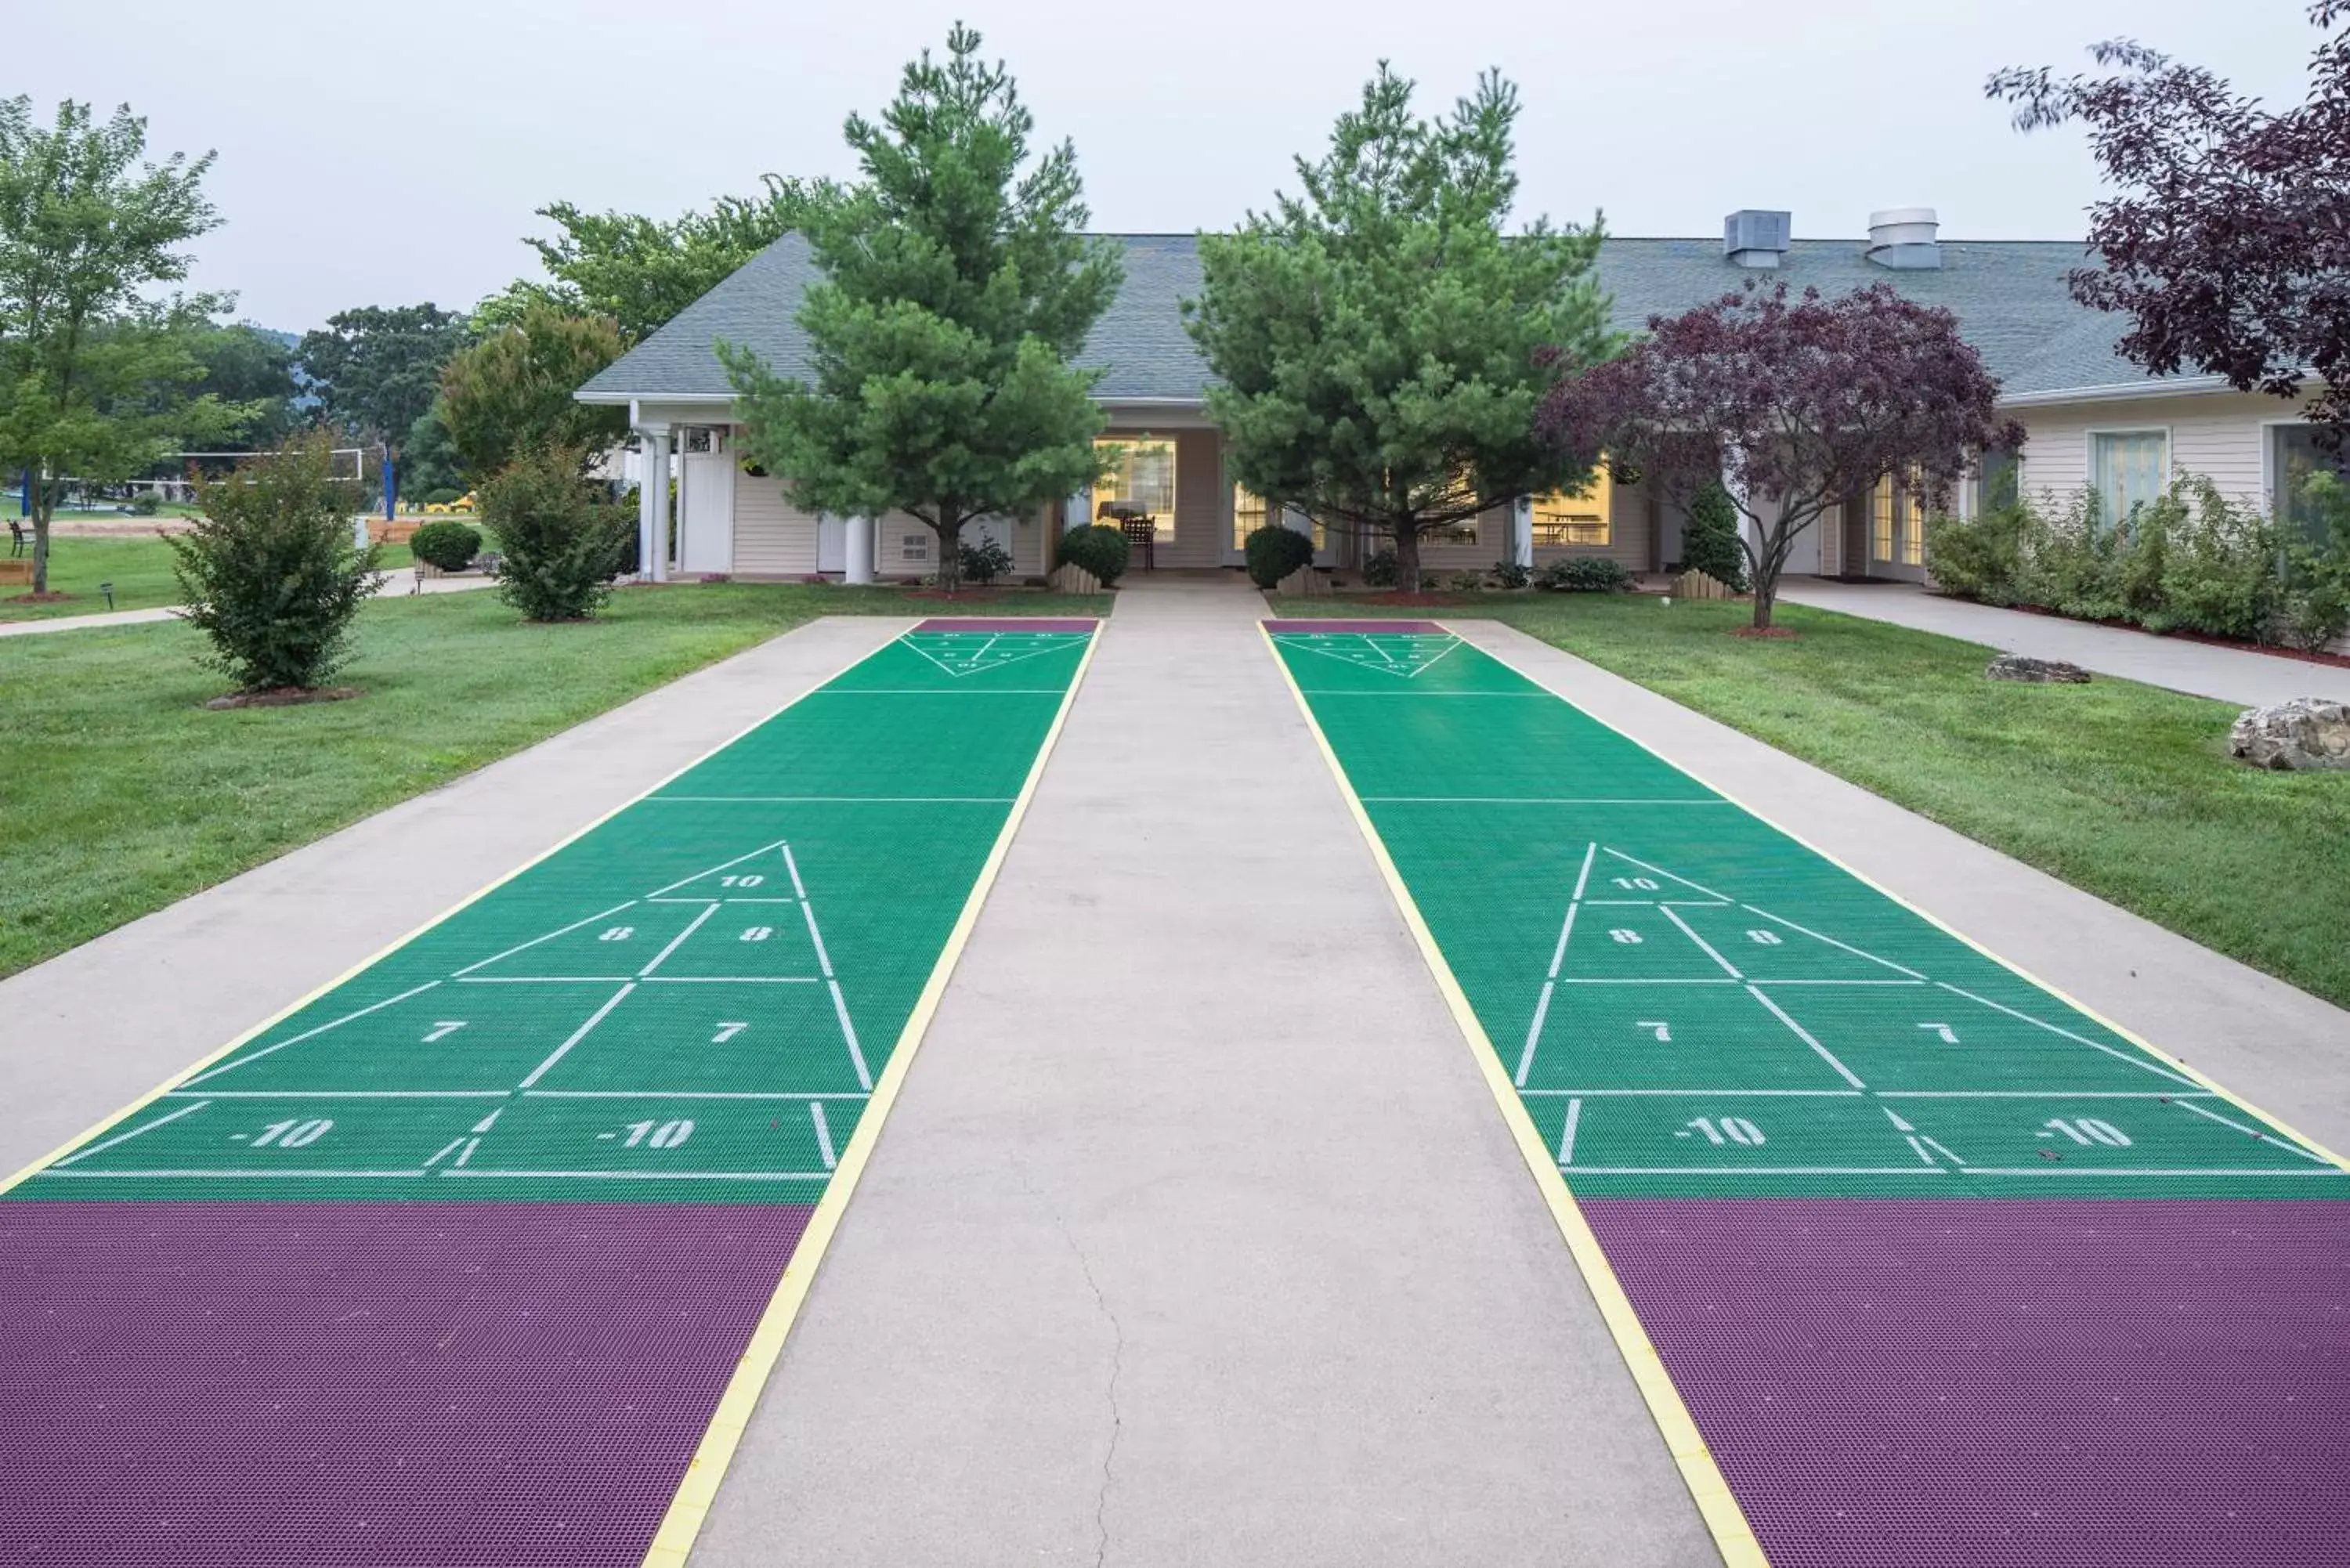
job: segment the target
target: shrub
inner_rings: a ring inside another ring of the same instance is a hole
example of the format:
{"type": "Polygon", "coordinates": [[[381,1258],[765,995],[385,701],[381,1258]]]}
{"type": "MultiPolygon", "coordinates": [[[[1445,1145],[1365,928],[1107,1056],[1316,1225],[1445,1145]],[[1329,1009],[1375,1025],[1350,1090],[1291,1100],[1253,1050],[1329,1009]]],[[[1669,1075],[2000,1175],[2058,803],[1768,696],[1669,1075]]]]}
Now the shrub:
{"type": "Polygon", "coordinates": [[[160,514],[161,504],[160,495],[154,490],[143,490],[135,494],[128,504],[130,512],[134,515],[153,516],[160,514]]]}
{"type": "Polygon", "coordinates": [[[1692,496],[1686,510],[1682,546],[1682,569],[1700,571],[1741,593],[1747,590],[1745,549],[1739,534],[1739,514],[1728,492],[1718,483],[1704,486],[1692,496]]]}
{"type": "Polygon", "coordinates": [[[2018,604],[2026,547],[2036,520],[2030,507],[2018,499],[1987,510],[1972,520],[1939,515],[1929,519],[1926,541],[1927,565],[1938,587],[1950,595],[1997,606],[2018,604]]]}
{"type": "Polygon", "coordinates": [[[2272,641],[2283,589],[2284,550],[2272,526],[2260,511],[2230,502],[2206,478],[2187,475],[2139,515],[2141,535],[2161,527],[2165,537],[2160,579],[2149,610],[2130,605],[2132,618],[2157,630],[2179,628],[2247,640],[2272,641]]]}
{"type": "Polygon", "coordinates": [[[1366,585],[1379,587],[1393,587],[1399,578],[1400,569],[1396,552],[1390,547],[1384,547],[1370,555],[1363,563],[1362,576],[1366,585]]]}
{"type": "Polygon", "coordinates": [[[2314,526],[2307,536],[2287,541],[2284,578],[2278,608],[2278,632],[2284,640],[2307,650],[2321,649],[2350,629],[2350,488],[2332,474],[2320,473],[2308,482],[2307,498],[2315,514],[2314,526]]]}
{"type": "Polygon", "coordinates": [[[352,621],[364,600],[380,584],[377,546],[354,546],[352,518],[364,504],[357,483],[336,477],[328,437],[316,436],[283,445],[268,458],[248,461],[222,480],[199,483],[200,518],[184,533],[167,535],[186,607],[182,615],[210,639],[213,651],[203,662],[232,676],[244,691],[318,687],[345,660],[352,621]]]}
{"type": "Polygon", "coordinates": [[[959,541],[957,552],[960,581],[983,586],[991,584],[998,577],[1011,572],[1014,564],[1010,550],[992,536],[983,534],[974,538],[959,541]]]}
{"type": "Polygon", "coordinates": [[[1247,575],[1259,588],[1271,589],[1294,572],[1310,565],[1315,552],[1309,535],[1280,524],[1267,524],[1253,530],[1243,541],[1247,575]]]}
{"type": "Polygon", "coordinates": [[[421,525],[411,537],[411,548],[417,558],[444,572],[463,572],[481,551],[482,534],[467,524],[448,521],[436,521],[421,525]]]}
{"type": "Polygon", "coordinates": [[[1130,557],[1130,544],[1120,528],[1090,524],[1063,534],[1059,545],[1059,561],[1076,566],[1096,576],[1106,587],[1112,586],[1126,570],[1130,557]]]}
{"type": "Polygon", "coordinates": [[[548,622],[585,618],[602,604],[633,535],[619,508],[595,504],[589,485],[579,478],[579,454],[559,447],[534,451],[481,488],[481,509],[500,546],[499,594],[533,621],[548,622]]]}
{"type": "Polygon", "coordinates": [[[1480,572],[1465,571],[1450,574],[1447,579],[1447,587],[1454,593],[1472,593],[1482,591],[1484,586],[1483,575],[1480,572]]]}
{"type": "Polygon", "coordinates": [[[1512,590],[1524,589],[1531,584],[1533,577],[1532,568],[1513,561],[1497,561],[1489,571],[1489,576],[1501,588],[1512,590]]]}
{"type": "Polygon", "coordinates": [[[1536,578],[1534,587],[1548,591],[1569,592],[1612,592],[1630,590],[1634,584],[1634,575],[1619,562],[1605,557],[1571,557],[1552,561],[1536,578]]]}
{"type": "Polygon", "coordinates": [[[463,500],[465,493],[451,486],[442,486],[426,491],[421,499],[425,505],[452,505],[463,500]]]}

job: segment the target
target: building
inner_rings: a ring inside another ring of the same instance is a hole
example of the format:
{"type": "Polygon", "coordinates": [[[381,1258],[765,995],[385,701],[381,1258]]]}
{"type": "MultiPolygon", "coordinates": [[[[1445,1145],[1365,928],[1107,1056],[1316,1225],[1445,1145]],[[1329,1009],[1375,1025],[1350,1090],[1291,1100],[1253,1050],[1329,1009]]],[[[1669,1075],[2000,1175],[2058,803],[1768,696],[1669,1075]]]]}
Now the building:
{"type": "MultiPolygon", "coordinates": [[[[1997,463],[1957,499],[1962,512],[2010,474],[2027,494],[2064,494],[2092,484],[2116,516],[2190,472],[2250,503],[2291,506],[2291,481],[2319,460],[2293,406],[2271,397],[2233,393],[2216,377],[2147,378],[2114,352],[2123,323],[2073,301],[2065,275],[2085,261],[2077,242],[1944,241],[1929,208],[1874,213],[1866,240],[1793,240],[1788,213],[1752,211],[1731,214],[1722,239],[1607,239],[1597,265],[1619,327],[1637,331],[1651,315],[1678,313],[1763,276],[1833,296],[1877,282],[1955,313],[2030,438],[2016,462],[1997,463]]],[[[918,521],[815,517],[794,509],[778,477],[743,464],[740,413],[713,344],[753,348],[782,374],[805,373],[807,345],[795,321],[803,292],[817,275],[806,242],[793,234],[769,248],[586,385],[581,400],[626,406],[656,469],[676,461],[676,572],[750,577],[920,576],[935,570],[933,535],[918,521]]],[[[1195,240],[1190,235],[1123,235],[1126,280],[1087,348],[1121,468],[1104,493],[1077,495],[1035,516],[989,520],[983,526],[1010,550],[1019,575],[1045,571],[1052,531],[1115,506],[1152,519],[1159,567],[1238,566],[1245,535],[1269,519],[1265,503],[1237,488],[1225,470],[1222,437],[1205,413],[1206,367],[1184,329],[1180,302],[1201,288],[1195,240]]],[[[1636,570],[1660,570],[1679,558],[1681,517],[1656,493],[1602,473],[1588,493],[1501,507],[1423,545],[1423,566],[1439,572],[1577,556],[1611,557],[1636,570]]],[[[1925,505],[1891,479],[1835,510],[1796,543],[1791,573],[1923,580],[1925,505]]],[[[1366,542],[1316,533],[1317,563],[1343,567],[1358,560],[1366,542]]],[[[660,486],[646,493],[645,537],[656,536],[660,486]]]]}

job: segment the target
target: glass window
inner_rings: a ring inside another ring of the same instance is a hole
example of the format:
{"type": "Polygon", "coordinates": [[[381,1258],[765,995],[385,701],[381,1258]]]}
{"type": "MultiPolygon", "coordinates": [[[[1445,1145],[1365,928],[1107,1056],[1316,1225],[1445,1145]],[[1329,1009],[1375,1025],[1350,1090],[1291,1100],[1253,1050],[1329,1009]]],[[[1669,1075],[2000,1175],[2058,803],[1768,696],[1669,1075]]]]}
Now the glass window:
{"type": "Polygon", "coordinates": [[[1482,517],[1482,514],[1431,531],[1429,536],[1441,542],[1464,545],[1475,545],[1481,543],[1482,517]]]}
{"type": "Polygon", "coordinates": [[[2138,508],[2158,499],[2168,486],[2168,432],[2158,431],[2094,432],[2090,437],[2092,482],[2098,499],[2100,522],[2109,526],[2127,519],[2138,508]]]}
{"type": "Polygon", "coordinates": [[[2320,473],[2332,473],[2350,486],[2350,442],[2337,454],[2327,454],[2318,446],[2311,426],[2295,424],[2272,426],[2271,477],[2275,489],[2272,508],[2279,524],[2314,538],[2321,524],[2306,493],[2309,481],[2320,473]]]}
{"type": "Polygon", "coordinates": [[[1979,517],[1987,513],[2015,504],[2020,495],[2020,471],[2016,452],[1994,450],[1982,453],[1976,487],[1975,514],[1979,517]]]}
{"type": "Polygon", "coordinates": [[[1890,474],[1880,478],[1872,494],[1872,556],[1877,561],[1890,563],[1894,558],[1896,529],[1895,486],[1890,474]]]}
{"type": "Polygon", "coordinates": [[[1904,565],[1918,566],[1923,565],[1923,546],[1925,522],[1924,496],[1921,476],[1914,475],[1902,488],[1901,527],[1901,559],[1904,565]]]}
{"type": "Polygon", "coordinates": [[[1532,543],[1535,547],[1606,546],[1612,543],[1612,472],[1603,460],[1582,492],[1556,492],[1535,499],[1532,504],[1532,543]]]}
{"type": "Polygon", "coordinates": [[[1240,486],[1234,486],[1232,493],[1232,548],[1242,550],[1249,535],[1274,521],[1273,509],[1265,499],[1240,486]]]}
{"type": "Polygon", "coordinates": [[[1110,471],[1094,489],[1096,522],[1116,527],[1132,520],[1149,520],[1156,542],[1171,542],[1175,536],[1177,445],[1172,440],[1104,438],[1097,441],[1097,447],[1111,456],[1110,471]]]}

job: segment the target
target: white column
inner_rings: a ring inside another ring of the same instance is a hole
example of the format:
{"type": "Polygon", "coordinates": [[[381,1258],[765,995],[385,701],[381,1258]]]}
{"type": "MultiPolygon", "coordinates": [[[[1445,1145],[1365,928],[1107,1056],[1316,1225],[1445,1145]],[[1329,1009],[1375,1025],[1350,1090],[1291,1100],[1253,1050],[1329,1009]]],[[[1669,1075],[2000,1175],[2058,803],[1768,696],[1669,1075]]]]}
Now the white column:
{"type": "Polygon", "coordinates": [[[844,521],[845,557],[844,582],[853,585],[871,584],[874,580],[875,533],[871,519],[860,516],[850,516],[844,521]]]}
{"type": "Polygon", "coordinates": [[[650,469],[645,484],[651,499],[650,536],[640,564],[646,579],[659,584],[669,580],[669,556],[672,511],[671,493],[671,433],[669,425],[651,426],[650,469]]]}
{"type": "Polygon", "coordinates": [[[639,441],[636,461],[639,496],[637,581],[650,581],[655,524],[654,459],[654,426],[639,424],[636,428],[639,441]]]}
{"type": "Polygon", "coordinates": [[[1523,495],[1513,504],[1511,517],[1512,536],[1510,541],[1511,559],[1518,566],[1530,568],[1533,565],[1533,499],[1523,495]]]}

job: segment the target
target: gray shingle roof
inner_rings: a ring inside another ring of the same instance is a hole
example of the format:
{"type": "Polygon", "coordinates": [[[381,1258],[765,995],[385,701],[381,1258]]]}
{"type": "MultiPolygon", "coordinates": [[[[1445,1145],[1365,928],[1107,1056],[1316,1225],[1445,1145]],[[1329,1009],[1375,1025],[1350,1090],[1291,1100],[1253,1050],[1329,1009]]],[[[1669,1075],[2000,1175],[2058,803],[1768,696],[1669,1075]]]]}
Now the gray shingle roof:
{"type": "MultiPolygon", "coordinates": [[[[1896,271],[1867,262],[1858,240],[1796,240],[1777,273],[1744,272],[1723,258],[1719,239],[1608,239],[1598,269],[1614,297],[1617,326],[1638,330],[1651,314],[1678,312],[1733,291],[1748,277],[1777,278],[1831,295],[1882,281],[1922,302],[1949,307],[2009,394],[2126,383],[2144,377],[2113,352],[2122,324],[2072,301],[2064,279],[2085,254],[2076,242],[1943,242],[1940,269],[1896,271]]],[[[806,342],[795,321],[800,295],[817,274],[804,239],[788,234],[588,382],[582,392],[605,398],[723,396],[732,389],[712,348],[720,339],[755,349],[783,374],[807,374],[806,342]]],[[[1199,400],[1210,379],[1203,362],[1184,331],[1179,301],[1200,291],[1201,267],[1191,235],[1120,235],[1126,253],[1126,281],[1080,358],[1107,371],[1097,395],[1107,400],[1199,400]]]]}

